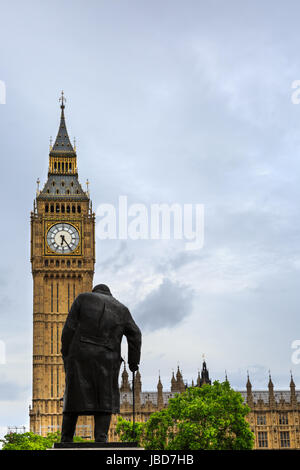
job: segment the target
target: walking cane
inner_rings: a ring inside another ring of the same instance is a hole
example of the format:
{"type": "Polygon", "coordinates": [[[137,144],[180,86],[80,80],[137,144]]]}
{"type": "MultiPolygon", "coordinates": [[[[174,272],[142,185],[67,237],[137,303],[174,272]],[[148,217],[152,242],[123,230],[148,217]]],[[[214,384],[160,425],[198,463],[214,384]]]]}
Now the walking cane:
{"type": "Polygon", "coordinates": [[[135,371],[133,371],[132,374],[132,392],[133,404],[132,402],[133,410],[133,434],[134,440],[136,436],[135,435],[135,371]]]}

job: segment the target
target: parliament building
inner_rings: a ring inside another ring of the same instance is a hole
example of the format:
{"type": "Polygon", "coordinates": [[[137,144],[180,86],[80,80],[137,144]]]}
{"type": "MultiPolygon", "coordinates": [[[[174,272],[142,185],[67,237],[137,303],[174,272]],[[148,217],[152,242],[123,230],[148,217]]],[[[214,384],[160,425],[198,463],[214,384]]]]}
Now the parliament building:
{"type": "MultiPolygon", "coordinates": [[[[300,391],[296,390],[295,383],[291,375],[289,390],[275,391],[271,377],[269,377],[268,390],[253,391],[249,376],[248,377],[245,391],[239,391],[251,410],[246,418],[255,437],[254,449],[300,449],[300,391]]],[[[168,406],[168,402],[175,394],[184,392],[187,386],[183,379],[182,373],[178,367],[176,375],[172,375],[170,386],[170,391],[164,391],[160,378],[158,378],[157,391],[153,392],[142,392],[141,375],[137,374],[135,386],[136,402],[136,420],[145,422],[153,412],[158,411],[168,406]]],[[[121,402],[120,414],[127,419],[132,419],[132,394],[126,368],[123,369],[121,387],[120,386],[121,402]]],[[[205,360],[203,361],[202,370],[198,375],[196,383],[191,382],[191,386],[200,387],[205,384],[211,385],[211,381],[205,360]]],[[[109,437],[111,441],[116,440],[115,425],[117,417],[113,419],[109,437]]]]}
{"type": "MultiPolygon", "coordinates": [[[[60,348],[62,329],[73,301],[78,294],[92,290],[95,260],[95,215],[93,211],[87,183],[83,190],[78,178],[77,157],[76,148],[69,139],[64,115],[65,99],[62,92],[60,122],[57,136],[54,143],[50,145],[48,177],[42,189],[38,186],[31,217],[31,261],[33,281],[33,368],[32,403],[29,409],[30,421],[30,431],[43,435],[60,430],[62,421],[62,403],[65,383],[64,368],[60,348]]],[[[251,410],[247,418],[255,435],[255,448],[274,449],[300,449],[300,392],[296,390],[292,376],[289,391],[275,391],[270,377],[267,391],[252,391],[249,376],[245,391],[240,391],[251,410]]],[[[177,374],[172,376],[169,391],[164,391],[159,377],[156,391],[148,392],[142,391],[141,375],[137,371],[135,380],[136,402],[136,421],[146,421],[152,413],[168,406],[168,401],[177,393],[182,393],[186,388],[181,372],[178,367],[177,374]]],[[[121,404],[120,414],[127,419],[132,419],[132,384],[130,384],[126,367],[123,369],[120,388],[121,404]]],[[[93,437],[93,418],[89,416],[80,416],[75,433],[89,439],[93,437]]],[[[205,361],[195,383],[191,386],[200,386],[211,383],[205,361]]],[[[113,416],[109,432],[109,441],[118,440],[115,431],[117,416],[113,416]]]]}

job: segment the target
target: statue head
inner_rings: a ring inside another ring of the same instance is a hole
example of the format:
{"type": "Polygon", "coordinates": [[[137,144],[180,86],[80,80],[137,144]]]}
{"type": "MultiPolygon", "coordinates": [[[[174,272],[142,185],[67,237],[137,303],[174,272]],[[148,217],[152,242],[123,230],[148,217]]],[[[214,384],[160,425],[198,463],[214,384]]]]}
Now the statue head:
{"type": "Polygon", "coordinates": [[[109,287],[104,284],[99,284],[95,286],[92,290],[92,292],[99,292],[107,295],[111,295],[111,291],[110,291],[109,287]]]}

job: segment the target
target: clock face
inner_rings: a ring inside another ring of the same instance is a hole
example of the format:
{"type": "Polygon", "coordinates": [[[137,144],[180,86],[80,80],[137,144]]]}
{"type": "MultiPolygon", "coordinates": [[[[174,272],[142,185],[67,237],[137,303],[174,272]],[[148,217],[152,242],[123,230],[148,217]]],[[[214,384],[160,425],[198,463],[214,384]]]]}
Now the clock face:
{"type": "Polygon", "coordinates": [[[79,243],[79,234],[77,230],[73,225],[66,223],[61,222],[54,225],[50,228],[47,234],[47,242],[50,248],[55,252],[59,254],[65,254],[73,252],[77,247],[79,243]]]}

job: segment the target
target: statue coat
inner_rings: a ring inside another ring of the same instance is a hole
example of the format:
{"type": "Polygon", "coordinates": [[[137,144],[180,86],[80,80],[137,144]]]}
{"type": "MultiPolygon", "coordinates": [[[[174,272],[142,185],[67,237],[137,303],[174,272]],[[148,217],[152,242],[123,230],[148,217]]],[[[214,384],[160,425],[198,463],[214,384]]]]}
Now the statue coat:
{"type": "Polygon", "coordinates": [[[61,350],[64,362],[66,375],[66,382],[63,412],[91,415],[104,412],[119,413],[120,409],[120,399],[118,379],[121,362],[121,341],[124,334],[127,338],[128,346],[128,364],[138,365],[140,360],[141,334],[128,309],[111,295],[100,291],[88,293],[82,293],[75,300],[71,308],[62,332],[62,346],[61,350]]]}

